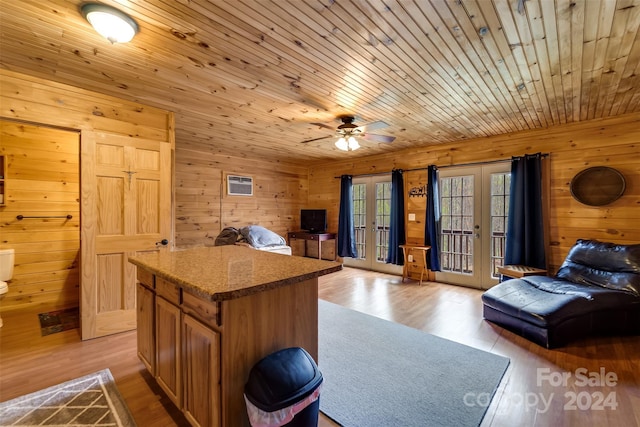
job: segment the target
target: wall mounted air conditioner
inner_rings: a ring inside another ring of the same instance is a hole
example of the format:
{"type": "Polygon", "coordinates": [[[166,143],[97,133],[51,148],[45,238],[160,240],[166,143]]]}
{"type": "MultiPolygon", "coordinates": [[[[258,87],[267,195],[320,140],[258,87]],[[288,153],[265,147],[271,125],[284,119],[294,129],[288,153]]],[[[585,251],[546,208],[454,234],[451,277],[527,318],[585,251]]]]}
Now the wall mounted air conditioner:
{"type": "Polygon", "coordinates": [[[252,177],[232,175],[227,175],[227,195],[252,196],[253,194],[253,181],[252,177]]]}

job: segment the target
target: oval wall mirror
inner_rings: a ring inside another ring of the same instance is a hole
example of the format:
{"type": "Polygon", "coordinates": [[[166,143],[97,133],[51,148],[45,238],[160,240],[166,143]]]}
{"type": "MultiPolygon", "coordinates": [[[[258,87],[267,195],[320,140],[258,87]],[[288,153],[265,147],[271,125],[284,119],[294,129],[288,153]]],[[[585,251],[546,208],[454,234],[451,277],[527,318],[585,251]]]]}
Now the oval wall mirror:
{"type": "Polygon", "coordinates": [[[625,189],[625,181],[623,175],[615,169],[609,167],[599,166],[585,169],[575,175],[570,184],[571,195],[578,201],[589,206],[601,206],[609,204],[621,197],[625,189]]]}

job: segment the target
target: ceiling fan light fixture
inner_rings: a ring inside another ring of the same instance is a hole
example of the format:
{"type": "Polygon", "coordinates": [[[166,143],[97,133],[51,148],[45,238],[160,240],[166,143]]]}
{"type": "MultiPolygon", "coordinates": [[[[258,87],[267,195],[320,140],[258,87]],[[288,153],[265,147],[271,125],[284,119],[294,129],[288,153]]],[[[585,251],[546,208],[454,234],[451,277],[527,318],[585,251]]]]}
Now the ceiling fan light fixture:
{"type": "Polygon", "coordinates": [[[98,3],[87,3],[81,6],[81,12],[84,17],[94,28],[97,32],[112,43],[125,43],[130,41],[138,31],[138,26],[134,19],[128,15],[113,7],[98,3]]]}
{"type": "MultiPolygon", "coordinates": [[[[334,143],[337,148],[342,151],[354,151],[360,148],[358,139],[362,138],[368,141],[384,143],[390,143],[394,141],[396,137],[369,133],[369,131],[383,128],[390,125],[382,121],[377,121],[359,126],[353,124],[354,116],[339,116],[338,118],[344,123],[337,127],[335,134],[317,138],[308,139],[300,142],[307,143],[332,138],[338,138],[334,143]]],[[[330,129],[332,127],[321,123],[313,123],[311,124],[330,129]]]]}
{"type": "Polygon", "coordinates": [[[340,137],[336,142],[335,145],[337,148],[343,151],[348,151],[349,147],[347,142],[344,137],[340,137]]]}

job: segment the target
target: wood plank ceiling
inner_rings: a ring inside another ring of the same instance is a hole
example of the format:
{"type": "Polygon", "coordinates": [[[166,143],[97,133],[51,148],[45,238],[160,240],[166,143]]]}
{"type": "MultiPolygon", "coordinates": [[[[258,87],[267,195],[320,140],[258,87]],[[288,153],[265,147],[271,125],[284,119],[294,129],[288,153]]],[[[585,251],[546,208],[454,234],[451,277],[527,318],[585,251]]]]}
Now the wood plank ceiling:
{"type": "MultiPolygon", "coordinates": [[[[113,45],[99,36],[81,16],[78,0],[0,0],[0,65],[4,68],[175,111],[177,143],[217,152],[278,161],[313,162],[376,154],[402,149],[520,131],[640,111],[640,0],[226,0],[103,0],[134,17],[141,29],[131,43],[113,45]],[[397,136],[392,145],[361,140],[362,149],[347,153],[335,149],[333,137],[305,144],[300,141],[333,135],[340,114],[355,114],[357,125],[383,119],[389,126],[374,133],[397,136]]],[[[2,104],[2,116],[14,115],[2,104]]]]}

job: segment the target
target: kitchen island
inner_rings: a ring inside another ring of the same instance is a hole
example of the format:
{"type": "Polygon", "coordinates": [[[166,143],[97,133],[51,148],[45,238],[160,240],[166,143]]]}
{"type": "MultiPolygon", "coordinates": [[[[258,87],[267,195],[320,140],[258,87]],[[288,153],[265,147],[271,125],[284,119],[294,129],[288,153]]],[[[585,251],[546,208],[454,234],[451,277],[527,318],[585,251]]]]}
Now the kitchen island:
{"type": "Polygon", "coordinates": [[[303,347],[318,361],[318,277],[342,269],[340,263],[270,253],[239,246],[219,246],[173,251],[162,251],[130,257],[129,261],[137,266],[137,315],[138,355],[160,386],[194,426],[249,426],[243,394],[250,369],[260,359],[282,348],[303,347]]]}

